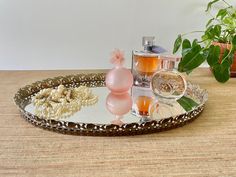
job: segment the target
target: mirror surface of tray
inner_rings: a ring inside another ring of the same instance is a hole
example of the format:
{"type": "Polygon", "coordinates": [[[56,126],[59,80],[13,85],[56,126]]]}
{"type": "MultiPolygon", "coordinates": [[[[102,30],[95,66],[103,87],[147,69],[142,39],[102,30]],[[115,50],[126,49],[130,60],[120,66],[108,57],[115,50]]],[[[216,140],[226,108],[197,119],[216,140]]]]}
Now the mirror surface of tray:
{"type": "MultiPolygon", "coordinates": [[[[199,104],[190,111],[186,112],[181,106],[176,103],[177,110],[174,116],[169,116],[168,112],[161,118],[144,119],[134,115],[132,109],[126,114],[121,119],[110,113],[106,107],[106,100],[109,93],[108,89],[105,87],[105,73],[97,73],[95,74],[82,74],[59,77],[48,79],[31,84],[20,89],[15,96],[15,103],[19,108],[24,118],[33,124],[40,127],[62,133],[80,135],[106,136],[129,135],[158,132],[182,126],[198,117],[199,114],[203,111],[205,102],[207,101],[207,92],[199,87],[200,86],[188,82],[188,88],[185,96],[189,97],[199,104]],[[35,115],[35,108],[32,103],[32,97],[41,90],[45,88],[54,88],[61,84],[67,87],[78,87],[81,85],[85,85],[91,88],[93,93],[98,96],[98,103],[92,106],[87,107],[83,107],[80,111],[69,117],[57,120],[43,118],[35,115]]],[[[131,93],[130,95],[133,102],[133,108],[135,105],[135,99],[131,93]]]]}

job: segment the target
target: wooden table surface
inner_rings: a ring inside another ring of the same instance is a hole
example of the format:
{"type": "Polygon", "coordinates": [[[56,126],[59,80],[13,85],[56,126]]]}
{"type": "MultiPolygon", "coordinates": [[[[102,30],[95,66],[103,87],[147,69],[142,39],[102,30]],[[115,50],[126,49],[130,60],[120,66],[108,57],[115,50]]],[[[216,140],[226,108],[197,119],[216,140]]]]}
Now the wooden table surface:
{"type": "Polygon", "coordinates": [[[181,128],[155,134],[126,137],[88,137],[63,135],[37,128],[27,122],[22,118],[13,102],[13,97],[15,93],[20,87],[45,78],[76,73],[79,71],[0,71],[0,150],[0,176],[4,177],[11,176],[28,177],[39,176],[77,176],[81,177],[88,176],[110,177],[115,176],[136,176],[140,177],[153,176],[219,176],[236,176],[236,79],[232,79],[228,83],[224,84],[217,83],[207,69],[200,69],[191,74],[188,79],[199,84],[203,88],[207,89],[209,93],[209,100],[202,115],[195,121],[181,128]]]}

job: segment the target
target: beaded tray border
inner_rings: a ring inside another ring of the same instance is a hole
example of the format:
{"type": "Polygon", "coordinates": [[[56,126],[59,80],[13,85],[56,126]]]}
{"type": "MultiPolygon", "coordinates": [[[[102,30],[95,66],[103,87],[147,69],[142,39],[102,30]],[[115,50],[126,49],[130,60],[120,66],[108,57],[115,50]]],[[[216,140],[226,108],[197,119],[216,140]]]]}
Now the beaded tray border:
{"type": "Polygon", "coordinates": [[[55,120],[47,120],[41,117],[38,117],[26,111],[25,112],[25,107],[31,100],[32,96],[33,96],[42,89],[56,87],[61,84],[65,85],[67,87],[77,87],[83,85],[90,87],[105,87],[105,73],[90,73],[88,74],[82,74],[63,76],[51,78],[28,85],[18,90],[14,97],[15,104],[16,104],[22,116],[29,122],[38,127],[64,134],[82,135],[95,136],[112,136],[133,135],[144,134],[164,131],[167,130],[183,126],[188,123],[196,119],[201,113],[204,109],[205,102],[207,101],[208,97],[206,90],[201,89],[199,86],[188,82],[188,86],[187,93],[192,96],[196,98],[200,103],[198,107],[193,110],[181,115],[160,120],[153,120],[148,122],[138,123],[133,123],[125,124],[121,126],[110,124],[97,124],[79,123],[63,121],[55,120]]]}

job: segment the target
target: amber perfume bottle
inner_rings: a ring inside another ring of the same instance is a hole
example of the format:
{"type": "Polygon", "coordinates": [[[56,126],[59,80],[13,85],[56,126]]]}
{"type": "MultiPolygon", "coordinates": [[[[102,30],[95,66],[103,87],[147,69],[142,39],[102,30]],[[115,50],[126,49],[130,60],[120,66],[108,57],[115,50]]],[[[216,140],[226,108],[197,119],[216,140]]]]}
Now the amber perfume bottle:
{"type": "Polygon", "coordinates": [[[142,42],[144,49],[143,51],[133,51],[132,66],[132,71],[134,78],[134,84],[135,86],[148,87],[146,88],[150,87],[150,82],[153,74],[159,70],[160,69],[161,61],[157,52],[153,52],[155,38],[153,37],[143,37],[143,41],[142,42]]]}
{"type": "Polygon", "coordinates": [[[150,111],[150,107],[155,101],[155,97],[151,89],[142,87],[133,86],[132,89],[132,102],[133,100],[132,109],[132,114],[133,114],[138,117],[143,118],[149,118],[150,114],[149,109],[150,111]]]}

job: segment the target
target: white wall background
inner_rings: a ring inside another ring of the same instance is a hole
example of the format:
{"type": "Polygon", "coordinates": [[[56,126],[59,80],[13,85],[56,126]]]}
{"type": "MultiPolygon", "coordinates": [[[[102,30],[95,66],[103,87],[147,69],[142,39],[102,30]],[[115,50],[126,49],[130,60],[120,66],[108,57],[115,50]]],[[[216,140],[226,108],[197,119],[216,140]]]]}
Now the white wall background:
{"type": "Polygon", "coordinates": [[[141,37],[145,35],[152,35],[156,36],[158,44],[163,46],[169,50],[172,50],[173,42],[178,34],[194,30],[200,30],[204,27],[207,17],[204,11],[208,1],[204,0],[0,0],[0,70],[11,70],[15,69],[19,70],[28,69],[80,69],[103,68],[111,67],[109,60],[109,55],[114,48],[122,48],[126,53],[126,65],[130,67],[131,57],[131,50],[141,48],[141,37]]]}

